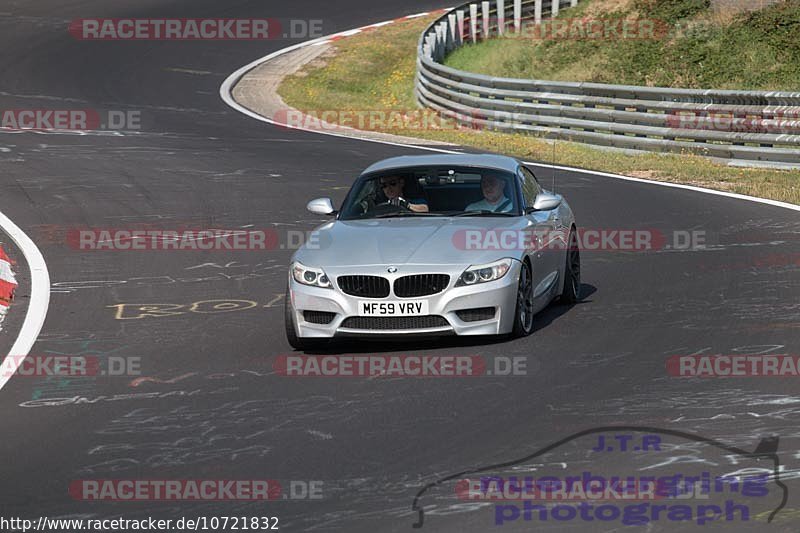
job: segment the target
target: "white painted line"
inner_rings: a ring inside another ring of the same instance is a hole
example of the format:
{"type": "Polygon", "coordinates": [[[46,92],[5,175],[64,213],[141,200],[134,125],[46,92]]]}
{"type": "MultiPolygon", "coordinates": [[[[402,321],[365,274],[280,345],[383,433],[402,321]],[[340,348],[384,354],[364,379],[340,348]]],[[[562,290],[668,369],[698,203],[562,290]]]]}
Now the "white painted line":
{"type": "Polygon", "coordinates": [[[17,338],[10,350],[8,355],[13,356],[9,365],[4,365],[9,371],[0,373],[0,390],[4,387],[27,355],[35,342],[42,328],[48,311],[50,295],[50,278],[44,259],[39,249],[29,237],[4,214],[0,211],[0,227],[12,240],[22,252],[30,270],[31,286],[31,295],[26,316],[17,338]]]}
{"type": "MultiPolygon", "coordinates": [[[[349,139],[356,139],[352,136],[333,132],[321,132],[302,127],[278,122],[249,110],[234,100],[231,93],[234,86],[247,72],[272,59],[306,46],[314,46],[330,40],[331,36],[325,36],[320,38],[296,44],[269,54],[238,69],[226,78],[220,87],[220,96],[225,103],[234,109],[256,120],[289,129],[293,129],[349,139]]],[[[430,147],[404,144],[388,141],[373,139],[360,139],[374,143],[410,147],[415,149],[447,153],[459,153],[461,152],[438,149],[430,147]]],[[[423,140],[419,142],[428,142],[423,140]]]]}
{"type": "Polygon", "coordinates": [[[714,190],[690,185],[668,182],[662,182],[598,171],[585,170],[571,167],[555,165],[538,162],[533,162],[525,161],[526,164],[547,168],[585,173],[617,179],[648,184],[654,184],[666,187],[670,187],[711,194],[760,203],[793,210],[800,211],[800,205],[774,200],[755,197],[736,193],[714,190]]]}
{"type": "MultiPolygon", "coordinates": [[[[226,104],[238,111],[254,119],[281,127],[354,140],[383,144],[419,150],[461,155],[461,151],[437,148],[421,145],[404,144],[391,141],[357,137],[326,131],[320,131],[293,125],[280,123],[256,113],[244,107],[234,100],[232,96],[232,90],[235,85],[247,72],[276,57],[293,51],[305,46],[319,45],[330,40],[332,36],[327,36],[296,44],[269,54],[238,69],[226,78],[220,87],[220,96],[226,104]]],[[[600,176],[629,181],[665,187],[678,188],[706,194],[710,194],[800,211],[800,205],[734,193],[720,191],[694,186],[649,180],[616,174],[537,162],[526,162],[526,164],[569,171],[577,173],[600,176]]],[[[406,16],[402,19],[414,18],[428,14],[427,13],[406,16]]],[[[428,142],[420,138],[420,143],[428,142]]]]}
{"type": "Polygon", "coordinates": [[[425,16],[429,14],[429,12],[424,12],[415,14],[411,15],[408,15],[402,18],[405,19],[412,19],[421,17],[425,16]]]}
{"type": "Polygon", "coordinates": [[[350,30],[347,31],[338,33],[330,37],[333,39],[337,39],[352,36],[362,32],[362,31],[363,30],[361,28],[350,30]]]}

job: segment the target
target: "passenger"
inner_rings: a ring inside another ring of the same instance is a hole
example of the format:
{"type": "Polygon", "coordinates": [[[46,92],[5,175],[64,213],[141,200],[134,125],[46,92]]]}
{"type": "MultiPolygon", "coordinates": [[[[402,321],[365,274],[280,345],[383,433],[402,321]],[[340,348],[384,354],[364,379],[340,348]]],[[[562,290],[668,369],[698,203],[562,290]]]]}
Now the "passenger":
{"type": "Polygon", "coordinates": [[[504,192],[505,184],[505,180],[491,175],[484,175],[481,179],[481,188],[484,198],[483,200],[470,204],[466,207],[466,211],[480,211],[503,212],[510,212],[513,207],[513,202],[505,196],[504,192]]]}

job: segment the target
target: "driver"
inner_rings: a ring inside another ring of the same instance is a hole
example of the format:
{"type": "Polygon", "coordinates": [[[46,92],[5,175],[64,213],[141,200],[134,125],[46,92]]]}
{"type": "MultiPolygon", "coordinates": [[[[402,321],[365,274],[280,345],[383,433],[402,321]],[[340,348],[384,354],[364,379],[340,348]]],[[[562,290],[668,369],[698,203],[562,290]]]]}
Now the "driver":
{"type": "Polygon", "coordinates": [[[388,203],[415,212],[428,212],[429,208],[425,200],[421,198],[405,199],[401,195],[404,189],[405,181],[403,177],[397,176],[380,177],[380,186],[388,200],[388,203]]]}
{"type": "Polygon", "coordinates": [[[483,175],[481,179],[481,188],[484,198],[483,200],[469,204],[466,208],[466,211],[476,211],[509,212],[513,209],[512,201],[505,196],[504,192],[505,184],[505,180],[492,175],[483,175]]]}

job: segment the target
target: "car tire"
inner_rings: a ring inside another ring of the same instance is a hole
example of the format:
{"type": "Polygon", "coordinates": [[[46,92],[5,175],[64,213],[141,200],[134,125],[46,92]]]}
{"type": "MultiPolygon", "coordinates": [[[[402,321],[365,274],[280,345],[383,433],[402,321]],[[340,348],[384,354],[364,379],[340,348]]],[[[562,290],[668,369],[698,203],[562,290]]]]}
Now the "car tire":
{"type": "Polygon", "coordinates": [[[567,305],[574,304],[580,300],[581,286],[581,272],[580,253],[575,227],[570,232],[568,240],[569,245],[566,252],[565,265],[565,276],[563,288],[559,300],[560,303],[567,305]]]}
{"type": "Polygon", "coordinates": [[[527,336],[531,334],[533,330],[533,280],[531,267],[527,261],[523,261],[520,271],[514,320],[512,333],[512,337],[517,338],[527,336]]]}
{"type": "Polygon", "coordinates": [[[328,343],[322,339],[309,339],[298,337],[295,329],[294,314],[292,310],[289,290],[287,286],[284,303],[286,337],[290,346],[296,350],[303,351],[321,347],[328,343]]]}

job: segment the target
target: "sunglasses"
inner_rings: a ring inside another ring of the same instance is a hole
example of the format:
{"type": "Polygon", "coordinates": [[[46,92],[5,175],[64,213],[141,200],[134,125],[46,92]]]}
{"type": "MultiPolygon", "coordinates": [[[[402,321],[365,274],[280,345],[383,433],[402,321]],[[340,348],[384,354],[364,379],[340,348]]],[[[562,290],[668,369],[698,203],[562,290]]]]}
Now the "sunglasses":
{"type": "Polygon", "coordinates": [[[381,188],[392,187],[394,187],[398,185],[400,183],[397,181],[391,181],[389,182],[382,182],[381,184],[381,188]]]}

